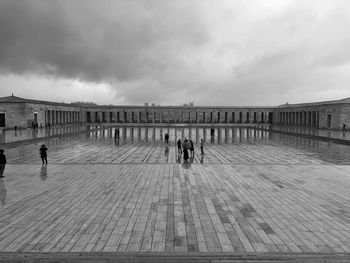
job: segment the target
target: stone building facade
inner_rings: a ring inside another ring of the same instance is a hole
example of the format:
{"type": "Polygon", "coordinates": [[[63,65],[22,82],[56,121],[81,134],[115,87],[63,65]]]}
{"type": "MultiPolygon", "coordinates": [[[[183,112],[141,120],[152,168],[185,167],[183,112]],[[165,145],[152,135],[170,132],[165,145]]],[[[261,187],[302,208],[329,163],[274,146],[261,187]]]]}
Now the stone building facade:
{"type": "Polygon", "coordinates": [[[82,108],[74,106],[70,104],[42,101],[32,100],[25,99],[13,96],[0,98],[0,128],[26,127],[31,127],[34,125],[38,127],[42,127],[48,124],[59,124],[80,123],[83,110],[82,108]]]}
{"type": "Polygon", "coordinates": [[[98,107],[93,107],[85,108],[84,122],[91,123],[97,123],[101,122],[106,123],[163,123],[165,124],[198,123],[271,123],[272,119],[273,107],[213,107],[167,106],[118,106],[106,107],[100,106],[98,107]]]}
{"type": "Polygon", "coordinates": [[[217,107],[189,106],[102,106],[80,106],[69,104],[25,99],[13,96],[0,98],[0,128],[29,127],[35,125],[39,126],[76,123],[116,123],[165,124],[237,124],[241,125],[252,124],[275,124],[289,126],[299,126],[338,129],[342,128],[343,122],[348,128],[350,125],[350,98],[341,100],[311,103],[297,104],[286,104],[275,107],[225,107],[221,106],[217,107]]]}
{"type": "Polygon", "coordinates": [[[350,125],[350,98],[349,98],[339,100],[319,102],[314,103],[292,104],[286,104],[275,107],[273,117],[274,115],[273,123],[281,125],[297,126],[314,127],[326,129],[342,129],[344,123],[348,128],[350,125]]]}

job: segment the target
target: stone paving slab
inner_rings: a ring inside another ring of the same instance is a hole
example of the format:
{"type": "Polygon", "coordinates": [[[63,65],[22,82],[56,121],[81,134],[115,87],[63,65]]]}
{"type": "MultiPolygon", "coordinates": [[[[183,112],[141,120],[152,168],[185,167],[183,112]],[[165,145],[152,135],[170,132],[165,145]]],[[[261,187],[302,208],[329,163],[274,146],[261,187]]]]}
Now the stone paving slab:
{"type": "Polygon", "coordinates": [[[187,163],[178,157],[174,142],[175,130],[171,131],[172,142],[168,145],[157,139],[157,129],[154,136],[150,133],[150,138],[126,136],[117,141],[106,133],[87,134],[51,139],[16,146],[5,150],[9,163],[6,167],[5,178],[0,179],[0,252],[5,253],[86,253],[164,253],[168,254],[217,253],[231,253],[235,255],[254,255],[274,253],[279,256],[284,253],[301,256],[310,253],[320,256],[350,253],[350,167],[348,159],[349,146],[336,145],[286,136],[260,135],[240,138],[225,130],[225,136],[206,142],[204,156],[198,154],[198,140],[195,140],[197,154],[187,163]],[[44,141],[49,147],[49,166],[41,166],[38,149],[44,141]]]}
{"type": "Polygon", "coordinates": [[[29,165],[8,165],[5,178],[0,181],[1,198],[0,225],[0,251],[19,252],[165,252],[289,252],[299,253],[308,252],[320,253],[339,252],[350,252],[350,166],[320,165],[299,166],[295,165],[215,165],[197,164],[186,170],[179,164],[117,164],[83,165],[52,164],[47,166],[29,165]]]}
{"type": "Polygon", "coordinates": [[[317,254],[307,253],[295,255],[296,254],[280,253],[266,253],[244,254],[220,253],[113,253],[109,252],[101,253],[16,253],[18,254],[12,253],[0,252],[0,262],[50,262],[54,263],[65,262],[86,262],[103,263],[107,262],[130,263],[175,263],[179,262],[188,263],[198,262],[203,263],[289,263],[293,262],[302,263],[313,263],[317,262],[330,263],[348,263],[350,258],[349,254],[336,253],[326,254],[317,254]]]}

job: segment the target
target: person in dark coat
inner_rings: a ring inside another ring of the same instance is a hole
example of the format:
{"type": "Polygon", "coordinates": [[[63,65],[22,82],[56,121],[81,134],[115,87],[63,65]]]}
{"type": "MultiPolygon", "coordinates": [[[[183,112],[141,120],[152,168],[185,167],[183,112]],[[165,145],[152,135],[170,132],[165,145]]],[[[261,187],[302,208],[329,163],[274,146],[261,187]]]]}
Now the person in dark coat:
{"type": "Polygon", "coordinates": [[[1,178],[5,177],[3,176],[6,164],[6,156],[4,154],[4,150],[2,149],[0,149],[0,178],[1,178]]]}
{"type": "Polygon", "coordinates": [[[185,138],[185,139],[182,146],[184,155],[183,157],[186,162],[189,158],[189,153],[188,151],[190,147],[190,145],[189,141],[185,138]]]}
{"type": "Polygon", "coordinates": [[[182,143],[180,138],[177,142],[178,149],[178,153],[179,155],[182,154],[182,143]]]}
{"type": "Polygon", "coordinates": [[[201,151],[201,155],[204,155],[204,141],[205,140],[201,139],[200,147],[201,151]]]}
{"type": "Polygon", "coordinates": [[[40,156],[42,160],[43,165],[48,163],[47,158],[47,151],[48,149],[44,143],[42,146],[41,144],[40,150],[39,148],[40,156]]]}
{"type": "Polygon", "coordinates": [[[194,144],[192,140],[190,140],[190,150],[191,156],[194,156],[194,144]]]}

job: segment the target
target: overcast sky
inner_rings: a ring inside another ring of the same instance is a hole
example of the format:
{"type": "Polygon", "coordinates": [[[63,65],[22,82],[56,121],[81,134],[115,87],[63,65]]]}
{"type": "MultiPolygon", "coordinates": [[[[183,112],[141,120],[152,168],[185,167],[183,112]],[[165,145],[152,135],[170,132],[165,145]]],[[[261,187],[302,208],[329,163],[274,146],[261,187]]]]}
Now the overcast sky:
{"type": "Polygon", "coordinates": [[[192,101],[196,105],[259,105],[276,106],[287,102],[293,103],[340,99],[350,96],[350,0],[239,0],[97,0],[0,0],[0,96],[9,96],[11,92],[20,97],[61,102],[90,101],[100,104],[121,104],[142,105],[147,102],[163,105],[178,105],[192,101]]]}

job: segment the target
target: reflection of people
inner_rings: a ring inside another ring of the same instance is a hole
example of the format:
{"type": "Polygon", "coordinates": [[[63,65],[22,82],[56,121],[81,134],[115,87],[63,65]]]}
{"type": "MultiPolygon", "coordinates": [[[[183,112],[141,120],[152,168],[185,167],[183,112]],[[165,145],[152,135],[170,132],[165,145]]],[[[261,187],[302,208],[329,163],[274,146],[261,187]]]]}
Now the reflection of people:
{"type": "Polygon", "coordinates": [[[48,163],[47,160],[47,151],[48,149],[45,144],[42,144],[39,150],[41,159],[42,159],[42,163],[43,165],[48,163]]]}
{"type": "Polygon", "coordinates": [[[204,159],[204,155],[201,155],[200,163],[203,163],[204,159]]]}
{"type": "Polygon", "coordinates": [[[5,205],[6,202],[7,192],[4,181],[3,179],[0,179],[0,201],[2,205],[5,205]]]}
{"type": "Polygon", "coordinates": [[[343,122],[342,131],[345,132],[346,128],[346,124],[344,123],[343,122]]]}
{"type": "Polygon", "coordinates": [[[168,143],[169,141],[169,135],[167,132],[164,137],[165,138],[165,142],[168,143]]]}
{"type": "Polygon", "coordinates": [[[168,162],[169,156],[169,148],[167,144],[165,147],[165,151],[164,151],[166,159],[166,162],[168,162]]]}
{"type": "Polygon", "coordinates": [[[183,168],[188,169],[191,167],[191,163],[187,161],[184,161],[184,163],[182,165],[183,168]]]}
{"type": "Polygon", "coordinates": [[[4,154],[4,150],[2,149],[0,149],[0,178],[4,177],[4,172],[6,164],[6,156],[4,154]]]}
{"type": "Polygon", "coordinates": [[[163,140],[163,136],[162,129],[160,131],[160,140],[163,140]]]}
{"type": "Polygon", "coordinates": [[[44,166],[41,167],[40,176],[42,181],[45,181],[47,178],[47,166],[42,165],[44,166]]]}
{"type": "Polygon", "coordinates": [[[178,154],[177,163],[181,164],[181,154],[178,154]]]}

